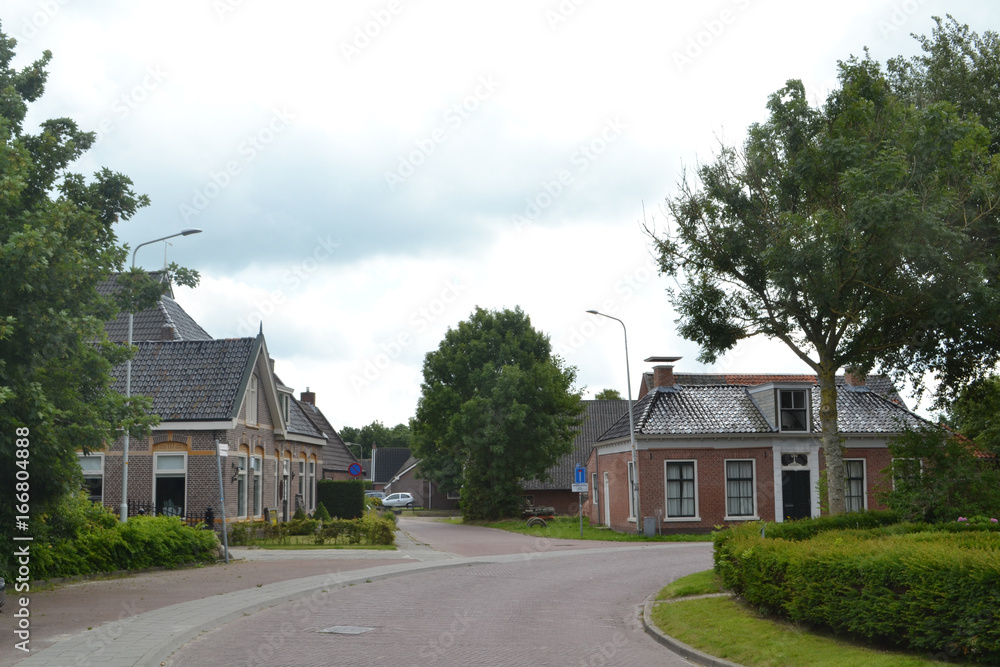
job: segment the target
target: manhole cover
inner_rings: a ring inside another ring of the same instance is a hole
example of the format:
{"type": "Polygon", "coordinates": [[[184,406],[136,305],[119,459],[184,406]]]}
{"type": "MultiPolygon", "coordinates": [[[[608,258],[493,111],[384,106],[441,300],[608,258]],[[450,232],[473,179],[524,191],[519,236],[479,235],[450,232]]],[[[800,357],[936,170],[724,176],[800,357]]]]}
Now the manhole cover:
{"type": "Polygon", "coordinates": [[[333,626],[318,631],[321,633],[353,635],[357,635],[365,633],[374,629],[371,627],[349,626],[333,626]]]}

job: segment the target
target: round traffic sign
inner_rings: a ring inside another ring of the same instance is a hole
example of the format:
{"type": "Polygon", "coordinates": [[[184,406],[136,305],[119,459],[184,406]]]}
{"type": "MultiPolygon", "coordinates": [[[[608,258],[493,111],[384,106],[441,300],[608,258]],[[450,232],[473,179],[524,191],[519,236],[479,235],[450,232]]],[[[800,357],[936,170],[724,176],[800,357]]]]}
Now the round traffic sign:
{"type": "Polygon", "coordinates": [[[350,464],[348,468],[348,473],[354,477],[359,477],[362,473],[362,466],[358,463],[355,462],[350,464]]]}

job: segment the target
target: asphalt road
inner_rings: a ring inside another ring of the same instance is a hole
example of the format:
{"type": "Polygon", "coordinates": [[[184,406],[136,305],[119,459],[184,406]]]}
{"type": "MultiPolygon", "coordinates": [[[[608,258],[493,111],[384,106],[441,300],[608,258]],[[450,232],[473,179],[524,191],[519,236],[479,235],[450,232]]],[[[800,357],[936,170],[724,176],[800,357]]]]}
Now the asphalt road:
{"type": "Polygon", "coordinates": [[[642,632],[636,612],[643,601],[675,578],[711,567],[711,544],[618,544],[539,539],[500,531],[404,518],[400,523],[409,557],[440,566],[341,587],[332,585],[307,597],[251,613],[200,635],[175,652],[165,664],[175,667],[350,665],[359,666],[487,665],[494,666],[690,665],[642,632]]]}

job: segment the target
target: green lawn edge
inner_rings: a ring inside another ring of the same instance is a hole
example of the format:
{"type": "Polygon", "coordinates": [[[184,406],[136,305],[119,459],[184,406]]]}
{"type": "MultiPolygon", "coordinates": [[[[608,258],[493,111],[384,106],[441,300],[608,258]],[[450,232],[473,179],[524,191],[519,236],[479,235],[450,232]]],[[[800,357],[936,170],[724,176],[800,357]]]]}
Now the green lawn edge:
{"type": "Polygon", "coordinates": [[[528,527],[525,520],[512,519],[497,521],[466,521],[462,519],[444,519],[449,523],[489,527],[537,537],[546,537],[552,539],[571,540],[629,542],[712,542],[712,534],[683,534],[657,535],[649,537],[617,532],[604,527],[593,527],[584,519],[582,538],[579,517],[557,517],[546,521],[546,527],[534,526],[528,527]]]}
{"type": "Polygon", "coordinates": [[[680,578],[662,589],[658,594],[651,612],[651,622],[664,633],[704,653],[750,667],[912,667],[946,664],[922,655],[872,648],[828,635],[812,632],[799,626],[762,617],[730,597],[692,598],[686,596],[710,594],[721,590],[715,572],[708,570],[680,578]]]}

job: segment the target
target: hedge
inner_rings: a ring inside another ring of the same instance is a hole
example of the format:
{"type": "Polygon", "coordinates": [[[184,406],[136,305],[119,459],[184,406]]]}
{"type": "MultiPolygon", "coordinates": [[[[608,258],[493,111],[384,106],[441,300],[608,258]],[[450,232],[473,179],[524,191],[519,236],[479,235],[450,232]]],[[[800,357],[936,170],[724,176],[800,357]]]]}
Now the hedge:
{"type": "Polygon", "coordinates": [[[347,519],[359,518],[363,516],[365,508],[364,483],[360,480],[347,480],[343,481],[331,480],[322,480],[317,483],[317,500],[323,504],[332,517],[347,519]]]}
{"type": "Polygon", "coordinates": [[[759,522],[731,529],[716,537],[716,568],[726,585],[763,612],[782,615],[793,621],[824,627],[858,638],[914,650],[959,655],[994,664],[1000,661],[1000,532],[992,526],[935,526],[900,524],[864,529],[812,530],[807,527],[786,528],[794,537],[780,537],[782,529],[769,524],[761,538],[759,522]],[[799,533],[813,535],[797,540],[799,533]]]}

